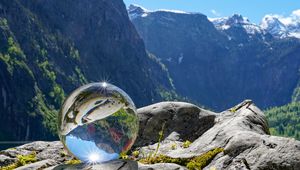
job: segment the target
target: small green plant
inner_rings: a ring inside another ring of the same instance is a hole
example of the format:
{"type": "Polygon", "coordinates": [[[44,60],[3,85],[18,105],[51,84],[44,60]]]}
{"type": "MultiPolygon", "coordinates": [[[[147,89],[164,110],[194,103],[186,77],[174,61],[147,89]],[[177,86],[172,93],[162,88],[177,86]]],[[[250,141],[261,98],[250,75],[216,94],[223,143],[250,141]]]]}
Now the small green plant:
{"type": "Polygon", "coordinates": [[[165,124],[167,122],[164,122],[162,126],[162,128],[160,132],[159,133],[157,146],[155,150],[155,152],[151,152],[149,153],[145,156],[144,152],[143,155],[143,159],[140,160],[147,162],[151,162],[151,160],[155,158],[158,152],[163,136],[164,132],[163,134],[165,126],[165,124]]]}
{"type": "Polygon", "coordinates": [[[64,150],[61,150],[63,151],[60,151],[60,155],[61,157],[65,157],[69,154],[64,150]]]}
{"type": "Polygon", "coordinates": [[[182,145],[183,148],[188,148],[191,144],[192,143],[188,140],[186,140],[182,145]]]}
{"type": "Polygon", "coordinates": [[[229,111],[233,113],[237,112],[236,111],[236,108],[232,107],[234,108],[230,108],[229,111]]]}
{"type": "Polygon", "coordinates": [[[129,155],[128,157],[127,152],[121,152],[119,157],[121,158],[119,159],[129,159],[129,155]]]}
{"type": "Polygon", "coordinates": [[[174,142],[171,146],[171,149],[174,150],[177,148],[177,144],[175,143],[174,142]]]}
{"type": "Polygon", "coordinates": [[[72,164],[72,165],[81,163],[81,161],[75,158],[70,160],[69,160],[64,163],[70,165],[72,164]]]}
{"type": "Polygon", "coordinates": [[[158,143],[154,154],[154,158],[157,154],[161,143],[164,133],[165,123],[167,122],[164,122],[162,126],[162,128],[160,132],[159,133],[158,143]]]}
{"type": "Polygon", "coordinates": [[[132,152],[132,156],[136,158],[139,156],[140,152],[137,150],[132,152]]]}

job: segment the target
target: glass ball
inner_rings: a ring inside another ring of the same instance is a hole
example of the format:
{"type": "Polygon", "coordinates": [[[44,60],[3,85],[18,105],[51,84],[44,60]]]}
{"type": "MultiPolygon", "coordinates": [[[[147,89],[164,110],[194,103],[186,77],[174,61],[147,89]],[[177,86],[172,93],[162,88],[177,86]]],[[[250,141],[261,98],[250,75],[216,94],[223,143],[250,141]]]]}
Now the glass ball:
{"type": "Polygon", "coordinates": [[[135,105],[129,96],[121,89],[111,84],[104,82],[100,83],[93,83],[85,85],[75,90],[65,101],[59,114],[58,125],[58,132],[60,139],[68,151],[84,163],[100,163],[120,158],[119,157],[120,153],[128,151],[134,143],[138,133],[138,119],[135,105]]]}

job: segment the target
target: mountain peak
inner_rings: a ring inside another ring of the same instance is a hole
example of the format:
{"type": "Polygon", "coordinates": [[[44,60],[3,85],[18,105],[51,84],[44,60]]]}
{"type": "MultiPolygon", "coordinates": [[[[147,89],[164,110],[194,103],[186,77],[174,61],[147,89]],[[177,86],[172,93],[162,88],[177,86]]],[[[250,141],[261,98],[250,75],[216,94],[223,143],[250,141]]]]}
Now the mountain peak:
{"type": "Polygon", "coordinates": [[[250,23],[248,19],[245,17],[244,17],[240,14],[233,14],[232,16],[228,18],[227,23],[227,25],[237,24],[241,24],[250,23]]]}
{"type": "Polygon", "coordinates": [[[148,10],[141,6],[136,4],[130,4],[128,8],[128,12],[147,12],[148,10]]]}
{"type": "Polygon", "coordinates": [[[259,26],[255,24],[250,22],[248,18],[244,17],[240,14],[233,14],[233,15],[229,17],[215,18],[210,18],[209,20],[214,24],[217,29],[222,30],[226,30],[232,27],[239,27],[244,28],[247,33],[250,34],[263,33],[263,31],[259,26]]]}
{"type": "Polygon", "coordinates": [[[300,15],[298,14],[300,10],[296,10],[289,16],[285,17],[280,15],[271,15],[271,14],[264,16],[264,17],[261,22],[260,25],[263,29],[272,34],[273,36],[281,38],[291,37],[300,38],[300,15]]]}
{"type": "Polygon", "coordinates": [[[281,22],[277,16],[273,15],[266,15],[262,20],[260,24],[261,28],[265,30],[274,36],[283,38],[288,36],[288,32],[286,26],[281,22]]]}
{"type": "Polygon", "coordinates": [[[159,12],[163,12],[179,14],[193,14],[191,13],[179,10],[162,9],[153,10],[152,12],[152,10],[148,10],[145,8],[139,5],[135,4],[131,4],[130,6],[129,4],[128,11],[129,16],[131,19],[135,19],[137,17],[144,17],[148,16],[149,13],[159,12]]]}
{"type": "Polygon", "coordinates": [[[128,13],[130,18],[133,19],[140,16],[146,15],[148,14],[146,13],[150,11],[141,6],[136,4],[131,4],[128,8],[128,13]]]}

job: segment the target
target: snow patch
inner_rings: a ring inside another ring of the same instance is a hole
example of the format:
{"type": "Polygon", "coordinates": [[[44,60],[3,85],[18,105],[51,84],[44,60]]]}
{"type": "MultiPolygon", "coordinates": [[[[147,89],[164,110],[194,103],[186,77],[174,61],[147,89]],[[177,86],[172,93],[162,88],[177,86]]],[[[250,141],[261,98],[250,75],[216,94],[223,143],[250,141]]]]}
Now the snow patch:
{"type": "Polygon", "coordinates": [[[159,10],[150,11],[153,12],[168,12],[172,13],[185,14],[191,14],[188,12],[178,10],[174,10],[164,9],[157,9],[159,10]]]}
{"type": "Polygon", "coordinates": [[[186,11],[175,10],[163,9],[153,10],[149,10],[139,5],[135,4],[131,4],[128,8],[128,12],[130,19],[134,19],[138,17],[147,17],[150,13],[161,12],[166,12],[180,14],[192,14],[194,13],[184,12],[186,11]]]}
{"type": "Polygon", "coordinates": [[[291,37],[299,38],[300,40],[300,32],[292,32],[288,35],[291,37]]]}

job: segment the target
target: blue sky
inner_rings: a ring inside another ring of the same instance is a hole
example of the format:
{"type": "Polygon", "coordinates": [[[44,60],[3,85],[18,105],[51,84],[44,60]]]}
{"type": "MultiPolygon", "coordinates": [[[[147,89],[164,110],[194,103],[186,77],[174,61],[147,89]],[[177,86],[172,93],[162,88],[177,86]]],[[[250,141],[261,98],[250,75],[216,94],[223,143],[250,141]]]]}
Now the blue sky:
{"type": "Polygon", "coordinates": [[[267,14],[276,14],[285,16],[289,16],[294,10],[300,9],[300,0],[124,0],[126,6],[133,3],[138,4],[146,8],[151,10],[160,9],[172,9],[185,11],[190,12],[200,12],[208,16],[208,17],[229,16],[235,13],[241,14],[245,17],[248,17],[252,22],[259,23],[263,17],[267,14]]]}

